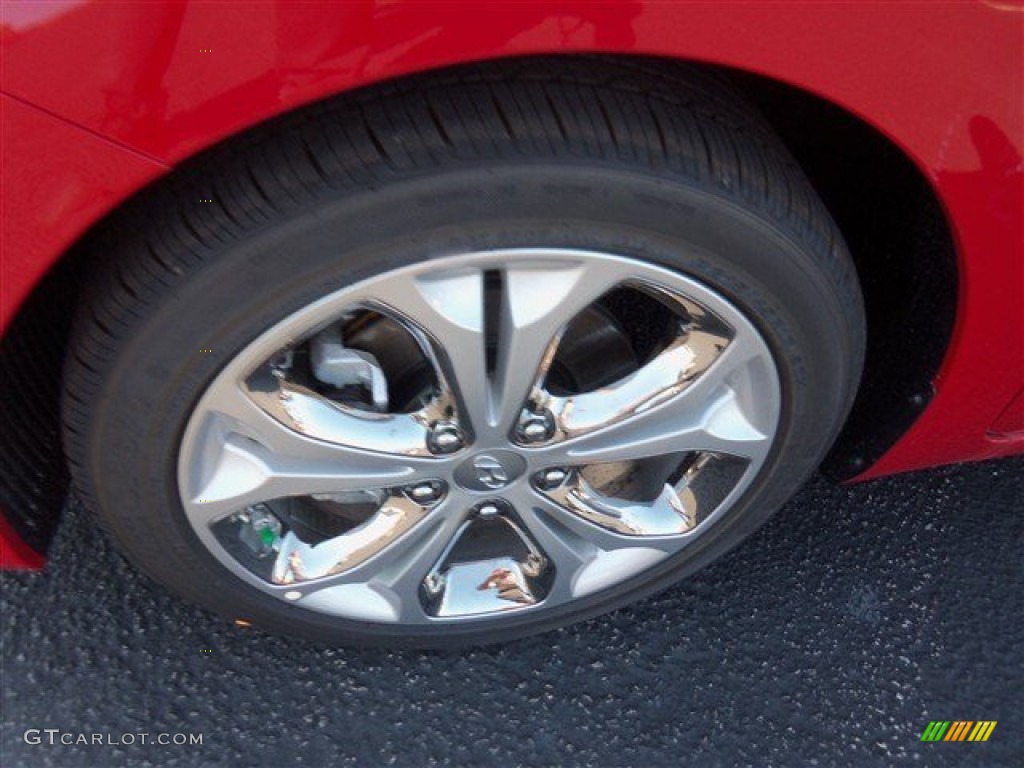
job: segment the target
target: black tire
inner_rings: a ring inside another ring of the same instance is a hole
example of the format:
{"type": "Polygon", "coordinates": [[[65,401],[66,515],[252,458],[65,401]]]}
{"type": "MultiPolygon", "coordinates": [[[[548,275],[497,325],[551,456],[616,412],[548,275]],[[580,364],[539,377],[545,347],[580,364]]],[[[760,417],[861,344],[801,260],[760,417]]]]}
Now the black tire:
{"type": "Polygon", "coordinates": [[[336,99],[267,125],[195,160],[113,218],[93,241],[94,265],[77,319],[66,367],[64,414],[66,447],[78,491],[140,569],[192,601],[266,629],[331,642],[434,646],[505,640],[582,620],[663,588],[721,555],[760,525],[812,472],[842,425],[860,376],[866,325],[855,271],[835,225],[786,151],[726,81],[699,73],[599,59],[562,59],[487,66],[425,76],[336,99]],[[630,256],[693,276],[735,302],[754,321],[776,358],[784,396],[780,428],[765,469],[733,510],[678,557],[554,614],[540,613],[480,631],[471,627],[412,632],[313,613],[268,597],[234,577],[201,545],[184,517],[175,479],[178,447],[190,410],[218,370],[261,331],[319,297],[380,271],[459,250],[536,245],[596,249],[630,256]]]}

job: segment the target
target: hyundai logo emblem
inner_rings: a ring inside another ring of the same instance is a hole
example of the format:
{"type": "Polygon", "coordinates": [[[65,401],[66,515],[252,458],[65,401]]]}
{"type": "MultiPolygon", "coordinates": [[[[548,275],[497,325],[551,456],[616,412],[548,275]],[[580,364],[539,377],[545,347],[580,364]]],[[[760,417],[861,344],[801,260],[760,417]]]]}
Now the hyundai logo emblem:
{"type": "Polygon", "coordinates": [[[486,454],[482,454],[473,459],[473,465],[477,480],[483,485],[492,489],[498,489],[508,484],[509,478],[506,470],[503,466],[496,458],[486,454]]]}

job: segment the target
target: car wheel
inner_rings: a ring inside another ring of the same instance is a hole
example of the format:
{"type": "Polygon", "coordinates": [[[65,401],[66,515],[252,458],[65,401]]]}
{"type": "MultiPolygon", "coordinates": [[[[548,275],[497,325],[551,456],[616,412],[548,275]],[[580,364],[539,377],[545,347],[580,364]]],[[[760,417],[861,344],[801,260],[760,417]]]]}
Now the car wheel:
{"type": "Polygon", "coordinates": [[[725,82],[694,73],[682,78],[600,59],[443,73],[344,97],[279,120],[199,158],[116,217],[93,242],[95,268],[76,325],[66,376],[66,442],[77,486],[132,559],[170,589],[234,618],[283,633],[336,642],[437,646],[507,640],[591,617],[663,588],[723,553],[765,520],[813,470],[842,424],[859,378],[865,325],[855,273],[832,221],[780,144],[725,82]]]}

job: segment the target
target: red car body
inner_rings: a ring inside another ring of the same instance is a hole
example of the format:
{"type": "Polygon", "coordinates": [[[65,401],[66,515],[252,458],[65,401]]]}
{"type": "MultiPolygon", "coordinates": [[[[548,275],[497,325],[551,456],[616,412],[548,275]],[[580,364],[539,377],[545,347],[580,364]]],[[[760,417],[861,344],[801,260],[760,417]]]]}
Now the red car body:
{"type": "MultiPolygon", "coordinates": [[[[909,429],[857,480],[946,463],[1008,455],[1024,450],[1024,277],[1022,199],[1022,5],[1012,2],[896,3],[692,2],[669,3],[649,1],[513,3],[380,1],[334,3],[128,2],[6,0],[2,8],[3,110],[2,302],[0,324],[7,329],[31,291],[89,228],[139,190],[199,151],[268,118],[350,89],[441,66],[521,55],[597,53],[654,56],[730,67],[821,97],[887,136],[922,173],[942,206],[956,247],[958,286],[954,330],[934,379],[934,397],[909,429]]],[[[7,567],[36,567],[43,561],[0,517],[0,554],[7,567]]]]}

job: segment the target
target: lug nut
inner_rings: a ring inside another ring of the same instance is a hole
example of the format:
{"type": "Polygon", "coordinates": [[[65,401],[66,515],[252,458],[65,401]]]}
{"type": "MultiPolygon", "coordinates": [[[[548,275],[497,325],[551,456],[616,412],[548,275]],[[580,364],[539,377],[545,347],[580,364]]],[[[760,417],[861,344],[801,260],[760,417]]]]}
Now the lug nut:
{"type": "Polygon", "coordinates": [[[539,490],[546,491],[552,490],[562,485],[567,479],[569,474],[567,470],[562,468],[549,468],[538,473],[534,478],[534,484],[539,490]]]}
{"type": "Polygon", "coordinates": [[[444,495],[444,487],[443,483],[436,481],[430,481],[408,487],[405,492],[407,496],[415,502],[422,505],[428,505],[436,502],[444,495]]]}
{"type": "Polygon", "coordinates": [[[473,510],[474,514],[481,520],[486,521],[494,520],[503,515],[511,513],[511,508],[509,504],[501,499],[489,499],[478,504],[473,510]]]}
{"type": "Polygon", "coordinates": [[[487,520],[495,519],[500,513],[499,508],[493,504],[484,504],[478,508],[477,513],[480,518],[487,520]]]}
{"type": "Polygon", "coordinates": [[[538,443],[547,441],[554,435],[555,427],[554,418],[549,411],[545,410],[540,412],[524,411],[517,427],[517,435],[521,442],[538,443]]]}
{"type": "Polygon", "coordinates": [[[447,454],[455,452],[463,447],[463,437],[457,426],[449,422],[438,422],[429,433],[427,439],[428,449],[435,454],[447,454]]]}

